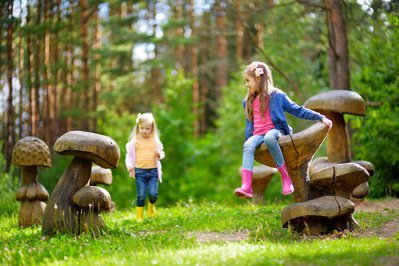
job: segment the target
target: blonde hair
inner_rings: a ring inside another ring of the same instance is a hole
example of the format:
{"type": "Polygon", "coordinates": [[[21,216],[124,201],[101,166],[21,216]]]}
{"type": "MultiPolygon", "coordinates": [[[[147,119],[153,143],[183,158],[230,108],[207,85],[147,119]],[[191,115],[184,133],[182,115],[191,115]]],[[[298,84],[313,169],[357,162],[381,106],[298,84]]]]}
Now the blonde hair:
{"type": "Polygon", "coordinates": [[[152,113],[142,113],[144,114],[138,113],[136,119],[136,123],[129,137],[129,141],[136,138],[137,134],[139,130],[138,125],[142,124],[143,123],[147,123],[152,125],[152,134],[154,138],[159,138],[159,132],[156,124],[155,119],[152,113]]]}
{"type": "Polygon", "coordinates": [[[260,103],[260,111],[263,118],[265,113],[265,112],[268,107],[269,101],[269,95],[276,89],[273,84],[273,81],[270,68],[265,63],[256,61],[246,66],[246,67],[242,74],[243,76],[247,75],[252,78],[256,81],[259,81],[255,89],[254,93],[250,94],[248,90],[246,97],[246,101],[245,112],[247,119],[253,121],[253,103],[257,95],[259,95],[260,103]]]}

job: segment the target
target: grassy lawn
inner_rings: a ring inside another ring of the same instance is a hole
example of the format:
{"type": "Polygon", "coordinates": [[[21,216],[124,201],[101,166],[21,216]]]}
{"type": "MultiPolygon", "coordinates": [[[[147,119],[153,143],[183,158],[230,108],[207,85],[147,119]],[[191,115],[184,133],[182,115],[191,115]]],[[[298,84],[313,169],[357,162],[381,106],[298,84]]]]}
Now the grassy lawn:
{"type": "Polygon", "coordinates": [[[388,236],[382,234],[384,227],[393,222],[399,223],[399,209],[385,209],[381,212],[355,211],[354,216],[360,226],[356,231],[344,234],[340,232],[323,236],[305,237],[289,232],[281,227],[281,211],[286,204],[269,204],[258,206],[249,204],[225,205],[212,203],[203,203],[173,206],[168,208],[159,206],[156,219],[145,218],[143,223],[136,223],[134,209],[126,210],[119,210],[103,216],[107,226],[101,235],[84,234],[77,236],[59,234],[50,238],[41,238],[41,227],[19,228],[17,224],[18,217],[17,213],[0,217],[0,265],[158,265],[399,265],[399,236],[398,229],[388,236]]]}

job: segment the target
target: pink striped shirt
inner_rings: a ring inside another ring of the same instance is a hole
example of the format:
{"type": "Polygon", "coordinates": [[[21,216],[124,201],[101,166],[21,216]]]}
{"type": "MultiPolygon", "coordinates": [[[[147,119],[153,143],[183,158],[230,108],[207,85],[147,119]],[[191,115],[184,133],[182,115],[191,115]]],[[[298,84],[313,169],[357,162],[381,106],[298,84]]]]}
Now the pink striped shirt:
{"type": "Polygon", "coordinates": [[[268,107],[266,108],[265,113],[263,118],[260,111],[260,103],[259,96],[256,96],[253,103],[253,111],[254,131],[254,135],[261,135],[265,134],[270,130],[274,128],[275,128],[270,115],[270,111],[268,107]]]}

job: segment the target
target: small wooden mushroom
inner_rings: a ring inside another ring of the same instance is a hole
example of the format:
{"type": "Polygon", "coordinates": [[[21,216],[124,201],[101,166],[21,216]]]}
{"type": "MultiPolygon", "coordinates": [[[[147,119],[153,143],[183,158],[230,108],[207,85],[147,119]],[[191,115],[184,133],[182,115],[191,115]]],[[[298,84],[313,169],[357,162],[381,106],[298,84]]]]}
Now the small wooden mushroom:
{"type": "MultiPolygon", "coordinates": [[[[275,168],[264,165],[258,165],[260,166],[255,166],[253,169],[253,183],[252,181],[253,195],[252,202],[255,204],[262,204],[264,201],[264,196],[265,190],[274,174],[275,174],[279,171],[275,168]]],[[[242,167],[239,172],[241,173],[241,172],[242,167]]]]}
{"type": "Polygon", "coordinates": [[[100,211],[109,211],[111,207],[111,197],[108,191],[102,188],[94,186],[87,186],[82,188],[75,193],[73,197],[73,201],[80,209],[78,213],[79,218],[81,221],[82,231],[87,232],[92,231],[97,235],[104,226],[104,223],[100,215],[100,211]]]}
{"type": "Polygon", "coordinates": [[[351,160],[351,154],[347,129],[344,118],[344,114],[349,114],[363,116],[366,114],[366,106],[364,101],[360,95],[353,91],[347,90],[331,90],[333,91],[324,92],[316,95],[308,99],[304,104],[304,106],[311,109],[320,112],[333,121],[333,125],[327,137],[327,154],[329,162],[341,163],[350,162],[351,160]]]}
{"type": "Polygon", "coordinates": [[[110,169],[106,169],[96,165],[92,167],[92,169],[90,179],[90,185],[94,185],[101,184],[108,185],[112,184],[112,173],[110,169]]]}
{"type": "Polygon", "coordinates": [[[348,199],[350,199],[352,192],[356,187],[362,183],[367,182],[369,178],[369,174],[366,169],[358,164],[354,163],[344,163],[342,164],[335,164],[324,168],[314,172],[310,176],[310,184],[312,188],[312,198],[316,198],[327,195],[332,196],[339,196],[348,199]]]}
{"type": "Polygon", "coordinates": [[[49,148],[43,141],[36,137],[28,136],[18,141],[13,149],[12,157],[12,161],[14,165],[22,167],[22,185],[16,194],[16,199],[22,202],[19,212],[19,225],[23,227],[40,224],[46,205],[45,201],[47,201],[49,194],[45,188],[38,180],[38,166],[51,167],[51,156],[49,148]]]}
{"type": "MultiPolygon", "coordinates": [[[[309,193],[308,174],[308,169],[309,163],[328,133],[329,129],[323,122],[317,122],[304,130],[290,135],[286,135],[279,138],[279,143],[282,150],[287,168],[295,188],[293,195],[295,202],[300,202],[307,201],[310,197],[309,193]]],[[[262,164],[273,167],[275,164],[266,146],[263,143],[255,153],[255,159],[262,164]]]]}
{"type": "Polygon", "coordinates": [[[43,215],[42,232],[43,235],[51,235],[57,232],[65,232],[77,234],[82,233],[82,221],[79,216],[79,212],[80,208],[73,202],[73,196],[82,188],[88,184],[91,174],[92,162],[104,168],[116,168],[118,164],[120,156],[120,150],[118,145],[112,138],[102,135],[94,133],[81,131],[70,131],[61,136],[54,145],[54,150],[61,155],[71,155],[75,156],[72,161],[59,180],[50,196],[48,204],[43,215]]]}
{"type": "Polygon", "coordinates": [[[341,197],[329,196],[325,196],[304,202],[295,203],[285,207],[282,211],[282,219],[283,227],[288,228],[301,234],[324,234],[331,230],[336,229],[344,230],[345,229],[352,231],[357,225],[356,221],[353,220],[352,214],[355,209],[354,203],[347,199],[341,197]]]}
{"type": "MultiPolygon", "coordinates": [[[[356,203],[360,203],[365,200],[364,199],[369,193],[369,189],[368,182],[366,181],[354,187],[351,197],[349,198],[356,203]]],[[[311,176],[316,172],[321,170],[322,169],[330,167],[337,165],[336,163],[328,162],[328,158],[326,157],[319,157],[311,161],[311,163],[309,169],[309,175],[311,176]]],[[[367,172],[369,177],[368,180],[374,173],[374,168],[373,164],[367,161],[361,160],[360,161],[356,161],[350,162],[359,165],[364,168],[367,172]]],[[[357,179],[356,175],[352,176],[354,177],[349,176],[347,177],[353,179],[357,179]]]]}
{"type": "MultiPolygon", "coordinates": [[[[112,171],[110,169],[106,169],[96,165],[95,164],[92,168],[91,174],[89,182],[89,185],[95,186],[96,185],[111,185],[113,179],[112,175],[112,171]]],[[[115,210],[116,206],[115,202],[111,200],[111,206],[109,210],[111,212],[115,210]]]]}

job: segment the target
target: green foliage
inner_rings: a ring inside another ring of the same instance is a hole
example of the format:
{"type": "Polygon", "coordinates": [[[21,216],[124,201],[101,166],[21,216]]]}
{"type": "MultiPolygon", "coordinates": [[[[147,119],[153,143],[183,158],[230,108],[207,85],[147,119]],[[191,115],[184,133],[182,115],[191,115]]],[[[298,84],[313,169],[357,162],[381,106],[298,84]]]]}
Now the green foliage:
{"type": "Polygon", "coordinates": [[[162,161],[163,171],[163,178],[164,182],[159,186],[160,200],[169,203],[174,203],[180,200],[186,201],[196,191],[191,191],[192,182],[199,183],[197,180],[193,180],[187,171],[195,164],[196,153],[193,127],[195,118],[192,112],[193,105],[192,102],[192,80],[186,78],[182,72],[169,72],[167,75],[164,89],[165,101],[158,106],[154,107],[154,114],[164,147],[166,158],[162,161]]]}
{"type": "Polygon", "coordinates": [[[399,110],[399,100],[398,93],[399,81],[398,77],[399,69],[399,55],[397,52],[399,48],[399,43],[395,40],[399,40],[399,20],[397,16],[389,16],[389,27],[385,27],[387,22],[382,25],[377,21],[369,21],[375,30],[365,35],[368,41],[357,44],[363,53],[358,66],[353,76],[355,90],[370,104],[367,109],[367,115],[363,118],[350,118],[351,124],[354,131],[353,138],[354,140],[353,147],[355,158],[359,160],[367,160],[373,163],[375,168],[375,175],[370,179],[371,191],[371,196],[376,197],[381,197],[387,195],[399,197],[399,155],[397,151],[399,150],[399,129],[399,121],[395,118],[399,110]],[[385,30],[380,30],[382,26],[385,30]]]}

